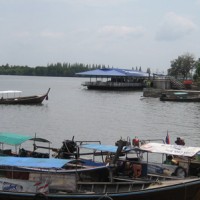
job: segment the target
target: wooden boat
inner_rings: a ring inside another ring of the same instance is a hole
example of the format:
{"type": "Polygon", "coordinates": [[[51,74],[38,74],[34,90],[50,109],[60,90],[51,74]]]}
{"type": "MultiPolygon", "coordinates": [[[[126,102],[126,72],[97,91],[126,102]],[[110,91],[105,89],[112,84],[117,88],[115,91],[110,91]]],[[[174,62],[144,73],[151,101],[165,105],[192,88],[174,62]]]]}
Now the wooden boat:
{"type": "Polygon", "coordinates": [[[180,179],[173,179],[166,181],[160,181],[136,179],[114,179],[111,181],[102,178],[107,176],[106,174],[110,169],[108,166],[107,171],[99,171],[99,167],[89,168],[84,170],[76,168],[69,170],[61,169],[65,164],[66,167],[71,160],[61,159],[28,158],[12,157],[0,157],[1,168],[0,170],[1,174],[0,181],[0,198],[14,200],[18,199],[23,200],[31,199],[34,200],[45,199],[58,200],[78,200],[85,199],[98,200],[102,199],[123,200],[136,200],[138,199],[147,200],[151,199],[158,200],[162,199],[167,200],[175,200],[179,199],[192,200],[190,199],[196,200],[200,198],[200,178],[180,179]],[[94,180],[90,179],[93,177],[94,180]]]}
{"type": "MultiPolygon", "coordinates": [[[[4,199],[8,198],[12,200],[19,199],[23,200],[28,199],[37,200],[41,199],[62,200],[79,200],[83,199],[98,200],[102,199],[115,200],[135,200],[139,199],[143,200],[147,200],[151,199],[156,200],[175,200],[180,199],[191,200],[196,200],[200,199],[200,179],[196,177],[179,178],[174,176],[163,176],[156,176],[156,180],[147,178],[146,169],[144,168],[145,173],[141,173],[140,176],[124,176],[118,175],[126,169],[120,171],[119,164],[122,160],[117,158],[125,156],[127,158],[123,161],[147,166],[148,163],[128,157],[124,154],[133,152],[137,154],[138,151],[149,152],[153,152],[152,148],[149,147],[150,143],[145,147],[136,148],[119,145],[118,147],[110,145],[81,144],[82,148],[86,148],[95,149],[94,154],[98,150],[101,152],[108,152],[112,159],[105,165],[101,163],[98,165],[94,162],[87,165],[85,162],[82,166],[83,159],[79,159],[79,163],[72,163],[78,159],[54,159],[37,158],[5,157],[0,157],[0,170],[1,174],[0,181],[0,198],[4,199]]],[[[132,164],[132,171],[134,171],[134,167],[132,164]]]]}
{"type": "Polygon", "coordinates": [[[171,94],[169,94],[163,93],[160,98],[160,101],[168,101],[183,102],[200,102],[200,96],[196,95],[190,95],[186,92],[175,92],[171,94]]]}
{"type": "Polygon", "coordinates": [[[5,91],[0,91],[1,96],[0,100],[0,104],[40,104],[42,103],[44,99],[48,100],[48,96],[50,89],[50,87],[46,93],[41,95],[25,96],[20,96],[20,95],[22,91],[11,90],[5,91]]]}

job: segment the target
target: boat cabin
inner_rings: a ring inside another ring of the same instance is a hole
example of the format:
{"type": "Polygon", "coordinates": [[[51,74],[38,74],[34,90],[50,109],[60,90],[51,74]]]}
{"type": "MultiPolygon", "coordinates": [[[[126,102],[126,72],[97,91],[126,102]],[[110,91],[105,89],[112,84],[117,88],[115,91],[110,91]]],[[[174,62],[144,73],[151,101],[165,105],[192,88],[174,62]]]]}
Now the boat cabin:
{"type": "Polygon", "coordinates": [[[147,155],[148,167],[148,173],[153,174],[157,174],[171,176],[177,176],[181,178],[183,178],[187,176],[198,176],[200,172],[200,163],[198,154],[200,151],[200,147],[194,147],[179,145],[174,145],[150,142],[145,144],[140,147],[140,149],[145,151],[149,154],[147,155]],[[154,161],[150,160],[150,156],[152,156],[151,154],[155,155],[156,154],[161,156],[161,161],[159,161],[158,156],[154,157],[154,161]]]}
{"type": "Polygon", "coordinates": [[[0,91],[0,96],[1,94],[0,100],[6,100],[4,99],[15,98],[13,99],[21,97],[21,95],[22,91],[14,90],[10,90],[6,91],[0,91]]]}

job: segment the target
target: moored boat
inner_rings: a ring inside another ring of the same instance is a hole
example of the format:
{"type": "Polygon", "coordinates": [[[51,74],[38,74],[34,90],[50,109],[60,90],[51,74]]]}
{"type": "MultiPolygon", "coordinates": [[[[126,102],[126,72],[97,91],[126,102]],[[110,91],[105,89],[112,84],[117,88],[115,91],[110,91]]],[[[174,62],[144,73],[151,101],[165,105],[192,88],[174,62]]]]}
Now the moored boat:
{"type": "Polygon", "coordinates": [[[61,159],[47,159],[39,158],[39,160],[35,158],[24,158],[14,157],[14,161],[9,156],[7,162],[5,157],[1,157],[1,162],[0,193],[0,198],[14,200],[18,199],[25,200],[37,200],[41,199],[46,200],[46,199],[53,200],[79,200],[83,199],[98,200],[102,199],[121,200],[139,200],[137,199],[147,200],[151,199],[156,200],[164,199],[165,200],[175,200],[180,199],[191,200],[196,200],[200,198],[200,178],[174,179],[164,181],[139,179],[115,180],[117,179],[109,180],[98,180],[97,177],[100,178],[106,177],[106,173],[104,171],[101,175],[97,167],[91,169],[85,169],[85,173],[82,169],[76,169],[70,170],[66,173],[66,169],[61,169],[64,165],[68,165],[71,160],[61,159]],[[45,164],[41,162],[45,160],[45,164]]]}
{"type": "MultiPolygon", "coordinates": [[[[115,145],[104,145],[95,143],[71,140],[76,144],[78,149],[73,151],[74,147],[72,143],[68,142],[62,144],[67,148],[73,146],[71,151],[66,152],[70,159],[54,158],[38,158],[5,156],[0,158],[0,198],[8,198],[12,200],[18,199],[27,200],[51,199],[52,200],[78,200],[85,199],[98,200],[102,199],[117,200],[129,200],[134,199],[147,200],[151,199],[156,200],[164,199],[165,200],[175,200],[179,199],[192,200],[196,200],[200,199],[200,179],[196,176],[177,176],[170,173],[160,174],[162,173],[149,174],[152,164],[149,160],[149,155],[146,162],[143,157],[146,152],[148,154],[153,153],[181,155],[191,157],[200,150],[200,148],[185,148],[184,154],[182,149],[177,150],[177,145],[156,144],[149,142],[138,146],[138,140],[134,141],[134,145],[130,145],[130,141],[117,141],[115,145]],[[89,155],[106,156],[105,162],[97,162],[96,161],[82,158],[89,155]],[[82,151],[82,148],[93,151],[91,153],[82,151]]],[[[33,145],[36,148],[40,148],[40,146],[33,145]]],[[[179,166],[173,166],[174,169],[179,166]]],[[[152,168],[155,169],[162,169],[160,168],[152,168]]],[[[167,167],[167,165],[162,166],[167,167]]]]}
{"type": "Polygon", "coordinates": [[[160,101],[167,101],[182,102],[200,102],[200,96],[197,94],[193,94],[193,95],[186,92],[173,92],[175,93],[165,94],[167,93],[162,93],[160,99],[160,101]]]}
{"type": "Polygon", "coordinates": [[[48,100],[48,95],[50,91],[50,87],[46,93],[41,95],[25,96],[21,96],[22,91],[12,90],[4,91],[0,91],[1,98],[0,99],[0,104],[41,104],[44,100],[44,99],[48,100]]]}
{"type": "MultiPolygon", "coordinates": [[[[0,171],[2,176],[0,178],[0,198],[8,198],[12,200],[17,199],[29,199],[37,200],[41,199],[62,200],[79,200],[83,199],[98,200],[102,199],[117,200],[147,200],[151,199],[156,200],[175,200],[180,199],[191,200],[196,200],[200,199],[200,180],[197,176],[193,177],[189,176],[185,177],[169,174],[162,174],[156,173],[149,178],[149,165],[150,163],[147,155],[147,162],[142,158],[144,153],[151,154],[157,151],[161,154],[180,154],[182,149],[177,153],[176,148],[172,148],[172,145],[166,146],[164,144],[154,145],[154,143],[148,143],[138,147],[130,144],[130,142],[118,141],[116,145],[88,144],[80,142],[77,148],[91,149],[93,154],[86,152],[82,154],[82,150],[77,158],[70,157],[69,159],[42,158],[0,157],[0,171]],[[83,160],[82,155],[102,155],[107,157],[105,163],[99,162],[95,162],[91,160],[83,160]],[[165,147],[171,147],[170,149],[165,147]]],[[[190,149],[184,148],[186,153],[182,156],[193,156],[200,148],[190,149]]],[[[166,167],[168,165],[162,165],[166,167]]]]}

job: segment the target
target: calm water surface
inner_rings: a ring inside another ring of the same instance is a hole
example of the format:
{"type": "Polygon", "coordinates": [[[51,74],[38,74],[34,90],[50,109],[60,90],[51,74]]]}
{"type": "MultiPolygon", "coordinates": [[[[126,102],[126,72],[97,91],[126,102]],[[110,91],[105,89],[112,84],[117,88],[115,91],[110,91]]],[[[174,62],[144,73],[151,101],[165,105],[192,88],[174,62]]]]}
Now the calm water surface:
{"type": "Polygon", "coordinates": [[[178,136],[184,137],[187,145],[200,146],[200,116],[200,103],[192,103],[160,102],[158,98],[147,98],[141,99],[142,91],[131,91],[127,92],[121,91],[94,91],[83,88],[80,84],[87,79],[79,78],[35,77],[9,76],[0,76],[0,90],[22,90],[24,95],[41,94],[46,92],[49,87],[51,88],[48,101],[44,101],[42,105],[38,106],[34,105],[30,106],[26,105],[0,105],[0,132],[12,132],[21,134],[32,135],[36,134],[40,137],[44,137],[52,141],[52,146],[56,147],[60,147],[63,140],[70,139],[74,136],[76,140],[100,140],[105,144],[112,144],[121,137],[125,139],[128,137],[133,138],[137,136],[141,139],[148,139],[152,138],[156,139],[165,138],[168,130],[172,144],[178,136]]]}

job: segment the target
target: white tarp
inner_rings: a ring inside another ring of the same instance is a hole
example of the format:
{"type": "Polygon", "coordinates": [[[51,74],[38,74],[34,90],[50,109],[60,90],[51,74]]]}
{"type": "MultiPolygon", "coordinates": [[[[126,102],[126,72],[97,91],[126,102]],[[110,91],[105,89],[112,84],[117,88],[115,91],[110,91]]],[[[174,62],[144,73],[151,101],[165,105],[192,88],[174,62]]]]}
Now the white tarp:
{"type": "Polygon", "coordinates": [[[139,148],[141,149],[148,152],[158,153],[162,153],[167,154],[181,156],[192,157],[200,151],[200,147],[192,147],[177,145],[164,144],[158,143],[148,143],[143,145],[139,148]]]}
{"type": "Polygon", "coordinates": [[[12,93],[13,94],[18,93],[22,93],[22,91],[13,90],[10,90],[6,91],[0,91],[0,94],[7,94],[12,93]]]}

